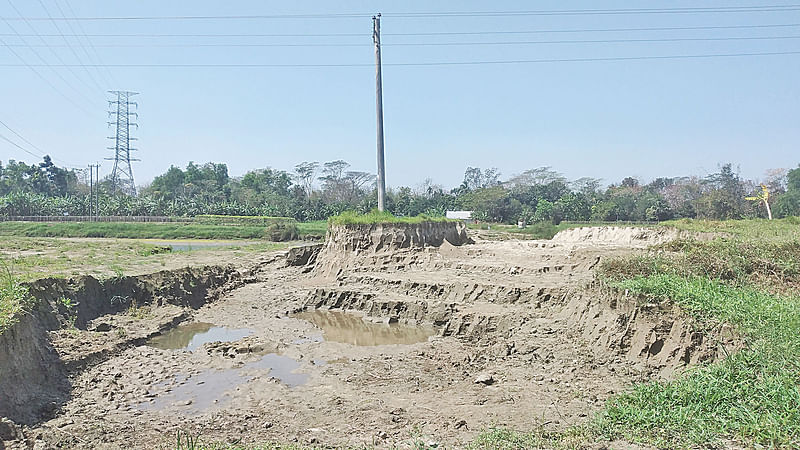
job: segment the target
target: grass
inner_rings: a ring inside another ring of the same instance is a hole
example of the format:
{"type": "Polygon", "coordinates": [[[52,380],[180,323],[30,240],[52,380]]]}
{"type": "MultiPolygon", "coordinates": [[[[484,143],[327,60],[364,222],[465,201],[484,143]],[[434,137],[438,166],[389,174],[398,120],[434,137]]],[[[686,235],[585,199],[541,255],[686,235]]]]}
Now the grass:
{"type": "Polygon", "coordinates": [[[670,382],[642,384],[610,401],[595,424],[606,438],[618,437],[655,444],[662,447],[685,446],[702,446],[733,439],[749,446],[800,447],[800,299],[800,245],[797,222],[790,220],[758,220],[715,222],[682,220],[668,225],[691,231],[724,233],[724,237],[706,242],[682,240],[654,247],[650,253],[610,261],[603,264],[600,274],[611,286],[653,299],[674,302],[702,323],[727,323],[733,325],[746,342],[745,349],[719,362],[697,368],[670,382]]]}
{"type": "Polygon", "coordinates": [[[599,426],[609,438],[616,435],[665,447],[713,444],[722,439],[735,439],[750,445],[797,447],[800,443],[800,313],[800,296],[773,296],[756,288],[736,287],[702,277],[682,277],[670,274],[659,274],[612,282],[615,287],[662,300],[672,300],[702,321],[717,320],[733,324],[747,340],[747,348],[717,363],[697,369],[676,380],[666,383],[649,383],[637,386],[630,392],[611,399],[599,420],[599,426]]]}
{"type": "Polygon", "coordinates": [[[563,223],[558,225],[554,225],[549,222],[539,222],[527,226],[521,229],[516,225],[501,224],[493,223],[472,223],[467,225],[469,229],[477,230],[494,231],[501,233],[509,233],[518,238],[523,237],[531,239],[550,239],[563,229],[572,228],[567,224],[563,223]]]}
{"type": "Polygon", "coordinates": [[[587,424],[570,428],[560,433],[518,432],[502,429],[490,429],[480,434],[472,444],[478,448],[567,448],[584,447],[594,442],[620,440],[657,446],[661,448],[727,446],[800,448],[800,288],[800,223],[795,219],[714,222],[685,220],[669,222],[665,225],[689,231],[721,233],[712,241],[682,240],[653,247],[645,254],[632,255],[604,262],[597,276],[607,285],[641,296],[644,300],[673,302],[695,318],[704,329],[724,323],[732,325],[744,341],[746,348],[720,361],[695,367],[671,381],[642,383],[610,399],[602,410],[587,424]]]}
{"type": "MultiPolygon", "coordinates": [[[[236,258],[246,258],[255,253],[272,251],[285,248],[290,244],[261,241],[257,243],[232,243],[216,247],[198,247],[189,251],[172,252],[164,243],[138,240],[108,239],[57,238],[39,238],[0,236],[0,256],[5,257],[13,267],[14,275],[22,281],[29,281],[45,277],[62,277],[82,275],[92,275],[96,277],[118,277],[124,274],[133,275],[200,264],[217,264],[230,261],[236,258]]],[[[197,241],[182,241],[181,244],[192,245],[197,241]]],[[[202,241],[197,244],[208,243],[202,241]]]]}
{"type": "Polygon", "coordinates": [[[27,288],[22,284],[18,278],[14,276],[10,269],[6,266],[0,276],[0,335],[15,324],[20,316],[25,313],[32,303],[32,299],[27,288]]]}
{"type": "Polygon", "coordinates": [[[110,223],[98,222],[55,222],[51,223],[31,222],[0,222],[0,236],[52,237],[89,237],[147,239],[263,239],[268,237],[267,228],[260,226],[234,226],[193,224],[171,223],[134,223],[114,222],[110,223]]]}
{"type": "Polygon", "coordinates": [[[297,226],[300,237],[325,237],[327,230],[328,225],[326,220],[319,220],[321,221],[304,222],[298,223],[297,226]]]}
{"type": "Polygon", "coordinates": [[[800,217],[789,217],[788,218],[771,220],[759,219],[719,221],[684,219],[662,222],[661,225],[688,231],[701,232],[724,233],[734,238],[752,241],[795,241],[800,240],[800,217]]]}
{"type": "Polygon", "coordinates": [[[450,220],[440,216],[433,216],[423,215],[404,217],[395,216],[388,212],[383,212],[373,211],[366,214],[362,214],[351,211],[347,211],[338,215],[330,217],[327,224],[334,225],[361,225],[384,224],[417,224],[425,222],[446,222],[450,220]]]}
{"type": "Polygon", "coordinates": [[[254,216],[217,215],[198,215],[193,218],[194,222],[203,224],[240,226],[244,225],[255,226],[266,226],[277,223],[283,224],[296,223],[295,219],[288,217],[254,216]]]}
{"type": "Polygon", "coordinates": [[[563,449],[580,447],[585,443],[587,430],[582,427],[574,427],[565,432],[550,432],[543,429],[538,429],[528,432],[520,432],[500,427],[492,427],[478,435],[467,448],[475,450],[482,449],[524,450],[529,449],[563,449]]]}

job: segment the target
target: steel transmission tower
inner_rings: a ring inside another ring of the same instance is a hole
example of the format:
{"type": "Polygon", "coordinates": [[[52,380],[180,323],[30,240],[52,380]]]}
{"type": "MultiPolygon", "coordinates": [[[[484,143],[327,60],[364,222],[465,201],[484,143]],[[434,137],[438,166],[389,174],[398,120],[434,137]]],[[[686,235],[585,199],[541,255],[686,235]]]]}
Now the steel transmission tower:
{"type": "Polygon", "coordinates": [[[137,139],[129,135],[131,126],[138,128],[138,124],[130,119],[133,115],[138,121],[138,113],[130,111],[131,107],[138,107],[137,103],[130,101],[130,97],[139,93],[126,91],[108,91],[116,96],[116,100],[109,100],[109,117],[116,120],[107,122],[109,126],[116,125],[116,135],[108,138],[115,141],[114,147],[107,148],[115,151],[115,157],[105,159],[114,161],[111,177],[112,188],[115,193],[120,192],[130,195],[136,195],[136,188],[131,163],[133,161],[139,161],[139,159],[131,158],[131,152],[138,149],[131,147],[130,142],[137,139]]]}

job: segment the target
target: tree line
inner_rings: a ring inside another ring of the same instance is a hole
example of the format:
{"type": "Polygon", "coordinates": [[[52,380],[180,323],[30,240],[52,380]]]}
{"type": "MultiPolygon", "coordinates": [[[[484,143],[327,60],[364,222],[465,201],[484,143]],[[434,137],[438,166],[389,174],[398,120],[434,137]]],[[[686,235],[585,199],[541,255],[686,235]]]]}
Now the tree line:
{"type": "MultiPolygon", "coordinates": [[[[664,177],[645,183],[631,176],[605,187],[600,179],[587,177],[571,180],[549,167],[534,168],[503,180],[498,169],[467,167],[462,183],[450,191],[428,179],[416,186],[389,189],[385,207],[395,215],[410,216],[421,214],[442,215],[448,210],[471,210],[477,220],[503,223],[579,221],[658,221],[679,218],[735,219],[767,216],[766,202],[775,218],[800,215],[800,168],[771,170],[760,180],[743,180],[731,164],[724,164],[714,173],[704,176],[664,177]]],[[[141,189],[137,197],[116,193],[108,177],[99,183],[101,215],[193,216],[203,214],[285,216],[302,221],[319,220],[347,210],[366,212],[377,207],[374,173],[355,171],[345,160],[298,163],[291,172],[270,168],[252,170],[239,177],[230,177],[226,164],[210,162],[203,164],[190,163],[184,168],[172,166],[141,189]]],[[[88,215],[90,202],[87,182],[76,171],[57,167],[47,155],[41,163],[31,165],[11,160],[5,165],[0,164],[0,215],[88,215]]]]}

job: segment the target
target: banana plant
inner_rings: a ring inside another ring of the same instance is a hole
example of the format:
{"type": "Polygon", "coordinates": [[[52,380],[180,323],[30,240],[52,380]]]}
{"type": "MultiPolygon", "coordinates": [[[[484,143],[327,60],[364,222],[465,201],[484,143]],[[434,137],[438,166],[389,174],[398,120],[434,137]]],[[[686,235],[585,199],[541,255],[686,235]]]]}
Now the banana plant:
{"type": "Polygon", "coordinates": [[[773,220],[772,219],[771,209],[769,203],[769,191],[766,185],[760,184],[762,191],[758,195],[749,197],[745,197],[746,200],[755,201],[763,201],[766,208],[769,220],[773,220]]]}

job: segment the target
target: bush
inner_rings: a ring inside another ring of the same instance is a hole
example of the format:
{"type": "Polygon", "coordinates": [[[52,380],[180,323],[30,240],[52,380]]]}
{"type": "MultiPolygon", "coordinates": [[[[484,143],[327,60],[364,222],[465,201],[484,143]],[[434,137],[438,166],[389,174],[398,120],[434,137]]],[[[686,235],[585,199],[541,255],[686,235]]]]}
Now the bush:
{"type": "Polygon", "coordinates": [[[281,242],[299,239],[299,233],[297,225],[293,223],[282,223],[278,222],[267,226],[264,233],[265,236],[268,240],[276,242],[281,242]]]}
{"type": "Polygon", "coordinates": [[[218,225],[235,226],[239,225],[244,226],[269,226],[278,223],[295,223],[295,219],[287,217],[253,216],[221,215],[199,215],[194,217],[194,222],[204,224],[218,225]]]}

